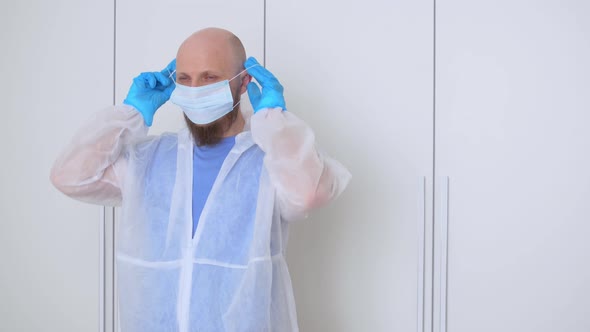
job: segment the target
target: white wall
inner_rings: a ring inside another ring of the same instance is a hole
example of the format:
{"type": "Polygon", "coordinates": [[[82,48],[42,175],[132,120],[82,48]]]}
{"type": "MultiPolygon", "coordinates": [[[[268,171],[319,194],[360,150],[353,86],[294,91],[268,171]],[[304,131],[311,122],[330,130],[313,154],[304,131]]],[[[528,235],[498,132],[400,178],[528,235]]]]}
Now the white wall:
{"type": "MultiPolygon", "coordinates": [[[[297,114],[314,128],[320,145],[352,170],[353,180],[341,199],[292,228],[289,255],[301,331],[419,331],[423,322],[425,331],[480,331],[590,331],[589,248],[587,243],[590,189],[588,94],[590,88],[588,4],[581,1],[499,1],[487,3],[453,0],[436,2],[436,83],[434,63],[435,25],[434,2],[423,0],[326,3],[308,0],[155,1],[123,0],[112,2],[62,0],[50,2],[34,1],[1,3],[0,27],[3,116],[0,206],[0,251],[6,255],[0,273],[0,331],[91,331],[99,329],[99,208],[69,200],[51,187],[48,177],[51,163],[79,125],[94,111],[124,99],[134,75],[163,68],[174,56],[179,43],[193,31],[208,26],[226,27],[241,37],[249,54],[258,57],[283,82],[288,110],[297,114]],[[432,200],[435,174],[450,177],[448,264],[440,260],[432,228],[442,220],[432,212],[446,202],[432,200]],[[448,266],[448,302],[439,304],[440,276],[432,264],[448,266]],[[420,226],[425,226],[423,266],[419,261],[420,226]],[[440,309],[448,304],[448,326],[441,326],[440,309]],[[419,268],[426,280],[418,284],[419,268]],[[424,309],[424,322],[417,314],[424,309]]],[[[183,124],[181,113],[168,103],[156,115],[151,134],[178,130],[183,124]]],[[[108,332],[112,315],[106,311],[108,332]]]]}
{"type": "Polygon", "coordinates": [[[49,170],[58,153],[71,137],[74,129],[96,110],[112,103],[113,89],[113,2],[69,1],[3,1],[0,5],[0,72],[4,78],[0,82],[2,108],[0,126],[2,159],[0,173],[0,251],[4,255],[0,271],[0,331],[95,331],[98,326],[99,268],[99,207],[82,204],[68,199],[52,187],[49,180],[49,170]]]}

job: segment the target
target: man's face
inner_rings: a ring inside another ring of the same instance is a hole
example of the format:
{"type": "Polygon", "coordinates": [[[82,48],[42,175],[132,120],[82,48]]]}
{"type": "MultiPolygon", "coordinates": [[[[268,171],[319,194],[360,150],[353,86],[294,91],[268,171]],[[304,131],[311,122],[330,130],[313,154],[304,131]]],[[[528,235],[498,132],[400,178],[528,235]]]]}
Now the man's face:
{"type": "MultiPolygon", "coordinates": [[[[198,87],[215,83],[232,78],[243,70],[243,65],[232,53],[233,49],[226,43],[213,42],[205,39],[185,44],[178,50],[176,66],[176,82],[185,86],[198,87]]],[[[229,113],[223,117],[209,124],[203,125],[194,124],[186,116],[184,117],[197,145],[213,145],[218,143],[237,118],[239,110],[239,104],[229,113]]],[[[235,106],[240,100],[241,94],[245,92],[245,86],[249,81],[249,76],[245,72],[229,82],[235,106]]]]}
{"type": "MultiPolygon", "coordinates": [[[[243,62],[235,56],[235,51],[228,42],[221,42],[212,38],[201,38],[185,44],[178,50],[176,66],[177,83],[187,86],[194,87],[198,87],[211,84],[228,79],[232,78],[243,70],[243,62]]],[[[238,90],[241,85],[241,78],[248,74],[245,73],[230,82],[232,92],[238,90]]]]}

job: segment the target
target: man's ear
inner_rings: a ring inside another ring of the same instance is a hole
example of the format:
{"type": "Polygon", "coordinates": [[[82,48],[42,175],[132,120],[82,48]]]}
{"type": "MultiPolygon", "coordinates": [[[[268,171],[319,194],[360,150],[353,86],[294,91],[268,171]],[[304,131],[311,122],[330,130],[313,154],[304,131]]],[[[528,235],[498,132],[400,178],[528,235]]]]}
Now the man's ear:
{"type": "Polygon", "coordinates": [[[240,94],[244,94],[247,90],[247,86],[252,80],[252,76],[248,74],[242,78],[242,80],[240,90],[240,94]]]}

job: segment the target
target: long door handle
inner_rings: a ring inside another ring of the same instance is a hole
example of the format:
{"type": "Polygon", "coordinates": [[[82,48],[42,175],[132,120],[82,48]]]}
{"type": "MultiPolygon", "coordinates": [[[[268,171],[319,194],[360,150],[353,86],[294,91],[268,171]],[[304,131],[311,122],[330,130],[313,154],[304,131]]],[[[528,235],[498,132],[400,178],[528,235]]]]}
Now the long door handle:
{"type": "Polygon", "coordinates": [[[418,220],[417,224],[418,226],[418,244],[417,284],[417,332],[424,332],[424,313],[425,279],[425,248],[426,206],[426,177],[420,177],[418,183],[418,220]]]}
{"type": "Polygon", "coordinates": [[[105,211],[106,207],[102,206],[100,209],[99,232],[99,332],[105,332],[105,211]]]}
{"type": "Polygon", "coordinates": [[[440,203],[437,210],[437,217],[436,219],[439,223],[440,238],[439,245],[439,294],[439,321],[440,323],[439,332],[446,332],[447,324],[447,297],[448,253],[448,218],[449,196],[449,177],[441,177],[439,182],[440,186],[438,191],[440,203]]]}

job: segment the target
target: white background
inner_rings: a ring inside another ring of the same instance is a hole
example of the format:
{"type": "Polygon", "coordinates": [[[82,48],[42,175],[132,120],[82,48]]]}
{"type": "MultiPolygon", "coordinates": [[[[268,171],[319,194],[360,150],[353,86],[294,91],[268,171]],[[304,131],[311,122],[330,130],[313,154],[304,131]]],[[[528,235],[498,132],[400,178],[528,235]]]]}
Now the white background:
{"type": "MultiPolygon", "coordinates": [[[[143,71],[161,70],[173,58],[180,43],[193,31],[213,25],[231,30],[243,40],[248,54],[257,58],[283,82],[288,109],[310,124],[321,147],[352,170],[353,180],[341,198],[291,229],[289,257],[301,331],[422,331],[532,331],[590,331],[590,171],[590,37],[590,5],[583,1],[514,1],[420,0],[319,2],[310,0],[140,1],[27,1],[0,3],[2,134],[0,229],[0,250],[5,256],[0,272],[0,331],[98,331],[102,325],[109,332],[113,325],[109,255],[111,242],[110,209],[106,209],[106,302],[101,314],[99,228],[102,208],[71,201],[51,187],[48,177],[51,164],[75,131],[93,112],[123,100],[133,77],[143,71]],[[448,261],[440,260],[445,233],[439,231],[445,216],[448,220],[448,261]],[[440,191],[447,176],[449,180],[448,202],[440,191]]],[[[167,103],[156,115],[150,134],[176,130],[184,125],[180,111],[167,103]]]]}
{"type": "Polygon", "coordinates": [[[93,113],[113,102],[113,41],[114,27],[113,4],[102,1],[63,1],[1,1],[0,6],[0,72],[4,78],[0,82],[2,107],[0,125],[1,140],[0,187],[0,251],[3,257],[0,269],[0,331],[96,331],[99,323],[99,227],[100,207],[87,205],[67,199],[52,187],[49,180],[50,168],[60,150],[72,136],[75,129],[93,113]]]}

